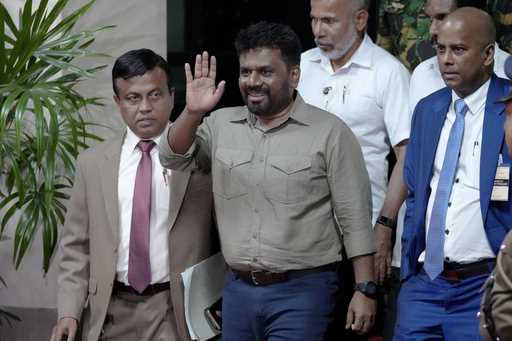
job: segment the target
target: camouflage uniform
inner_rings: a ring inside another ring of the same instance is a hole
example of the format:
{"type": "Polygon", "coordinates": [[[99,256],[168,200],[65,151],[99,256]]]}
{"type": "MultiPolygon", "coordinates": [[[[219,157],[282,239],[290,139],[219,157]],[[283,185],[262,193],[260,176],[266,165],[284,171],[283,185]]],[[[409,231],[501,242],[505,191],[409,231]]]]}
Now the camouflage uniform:
{"type": "Polygon", "coordinates": [[[431,57],[435,54],[429,40],[429,30],[430,22],[429,17],[423,12],[424,0],[380,0],[377,44],[398,58],[411,71],[422,61],[431,57]]]}
{"type": "Polygon", "coordinates": [[[480,315],[480,331],[485,341],[498,340],[512,340],[512,232],[509,232],[502,245],[497,260],[496,267],[493,273],[489,278],[484,286],[480,315]]]}
{"type": "MultiPolygon", "coordinates": [[[[380,0],[379,7],[379,19],[377,37],[377,44],[384,48],[399,59],[411,72],[420,62],[429,58],[435,54],[429,40],[429,33],[430,19],[424,12],[425,0],[380,0]]],[[[498,42],[501,48],[512,54],[512,0],[487,0],[486,6],[489,12],[493,17],[496,25],[497,31],[498,42]]]]}
{"type": "Polygon", "coordinates": [[[487,7],[489,11],[492,15],[496,24],[498,40],[500,47],[510,53],[512,53],[512,0],[487,0],[487,7]]]}

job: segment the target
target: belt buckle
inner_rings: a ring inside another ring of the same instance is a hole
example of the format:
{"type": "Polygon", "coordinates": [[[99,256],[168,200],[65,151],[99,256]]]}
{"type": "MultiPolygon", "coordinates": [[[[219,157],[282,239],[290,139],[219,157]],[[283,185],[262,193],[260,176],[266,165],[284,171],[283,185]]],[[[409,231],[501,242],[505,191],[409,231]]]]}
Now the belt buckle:
{"type": "Polygon", "coordinates": [[[261,274],[265,273],[261,270],[252,270],[254,271],[250,271],[250,277],[253,284],[257,286],[263,284],[256,279],[257,274],[261,274]]]}

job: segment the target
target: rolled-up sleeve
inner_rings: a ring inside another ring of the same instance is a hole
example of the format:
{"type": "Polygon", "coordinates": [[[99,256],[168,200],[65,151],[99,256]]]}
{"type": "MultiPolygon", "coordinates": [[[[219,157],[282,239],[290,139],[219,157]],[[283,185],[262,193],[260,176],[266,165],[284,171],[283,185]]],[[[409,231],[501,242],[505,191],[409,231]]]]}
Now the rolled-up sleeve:
{"type": "Polygon", "coordinates": [[[331,194],[332,205],[338,222],[342,231],[345,250],[349,258],[373,253],[375,251],[371,223],[372,206],[371,197],[371,185],[360,147],[355,137],[349,128],[343,124],[341,130],[333,131],[329,137],[328,164],[328,178],[331,194]]]}
{"type": "Polygon", "coordinates": [[[169,131],[175,128],[172,124],[168,126],[164,132],[163,137],[158,143],[159,157],[161,163],[163,167],[175,170],[186,171],[190,171],[198,169],[206,170],[210,170],[210,151],[211,149],[210,118],[206,118],[202,124],[198,127],[195,140],[189,148],[186,153],[182,154],[175,153],[170,146],[168,141],[169,131]]]}

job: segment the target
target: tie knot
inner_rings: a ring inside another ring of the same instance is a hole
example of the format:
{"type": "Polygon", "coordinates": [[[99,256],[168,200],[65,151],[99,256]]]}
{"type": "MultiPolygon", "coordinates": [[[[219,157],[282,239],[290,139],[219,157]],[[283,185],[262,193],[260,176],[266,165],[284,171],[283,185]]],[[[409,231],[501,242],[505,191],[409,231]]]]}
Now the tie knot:
{"type": "Polygon", "coordinates": [[[140,150],[144,153],[149,153],[155,145],[156,145],[154,141],[150,140],[141,140],[137,145],[140,150]]]}
{"type": "Polygon", "coordinates": [[[459,99],[455,101],[455,113],[463,116],[466,114],[468,108],[466,104],[463,99],[459,99]]]}

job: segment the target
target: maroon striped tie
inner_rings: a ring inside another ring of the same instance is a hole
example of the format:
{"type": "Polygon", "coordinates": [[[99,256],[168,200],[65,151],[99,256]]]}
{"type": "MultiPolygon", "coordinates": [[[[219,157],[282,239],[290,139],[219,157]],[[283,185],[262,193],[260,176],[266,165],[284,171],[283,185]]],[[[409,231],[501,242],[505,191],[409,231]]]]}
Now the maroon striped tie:
{"type": "Polygon", "coordinates": [[[155,145],[155,141],[146,141],[142,140],[136,145],[142,151],[142,156],[138,166],[135,181],[133,200],[129,253],[128,283],[141,294],[151,281],[151,269],[149,253],[150,241],[149,243],[150,229],[151,195],[152,173],[152,164],[150,152],[155,145]]]}

